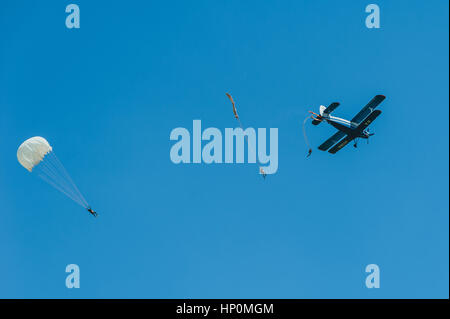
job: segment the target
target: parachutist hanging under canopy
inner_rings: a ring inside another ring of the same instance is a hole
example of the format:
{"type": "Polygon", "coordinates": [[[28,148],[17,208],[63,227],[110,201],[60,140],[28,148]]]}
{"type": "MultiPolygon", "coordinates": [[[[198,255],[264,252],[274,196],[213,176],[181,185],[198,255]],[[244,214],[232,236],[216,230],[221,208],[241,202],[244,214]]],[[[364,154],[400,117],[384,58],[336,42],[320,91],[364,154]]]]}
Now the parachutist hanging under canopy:
{"type": "Polygon", "coordinates": [[[52,147],[44,137],[36,136],[25,140],[19,147],[17,151],[17,158],[20,164],[31,173],[38,176],[38,177],[61,192],[95,216],[98,214],[90,208],[90,206],[54,152],[52,147]]]}
{"type": "Polygon", "coordinates": [[[94,211],[90,208],[92,207],[88,207],[87,210],[87,211],[93,215],[95,217],[97,217],[98,214],[94,211]]]}

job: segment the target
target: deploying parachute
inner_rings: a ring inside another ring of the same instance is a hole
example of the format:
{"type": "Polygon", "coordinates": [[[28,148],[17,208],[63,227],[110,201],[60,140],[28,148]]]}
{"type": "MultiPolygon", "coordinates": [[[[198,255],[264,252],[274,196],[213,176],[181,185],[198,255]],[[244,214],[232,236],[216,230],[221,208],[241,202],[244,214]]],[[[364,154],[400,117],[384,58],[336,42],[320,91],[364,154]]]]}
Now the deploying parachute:
{"type": "MultiPolygon", "coordinates": [[[[231,95],[229,93],[225,93],[226,95],[229,99],[232,104],[234,116],[237,120],[241,129],[244,130],[243,126],[238,115],[235,102],[231,95]]],[[[262,167],[261,166],[259,170],[260,172],[260,173],[264,179],[266,178],[266,174],[262,167]]]]}
{"type": "Polygon", "coordinates": [[[87,202],[54,152],[47,140],[42,137],[37,136],[26,140],[18,147],[17,156],[19,163],[31,173],[35,173],[43,180],[64,194],[75,202],[89,211],[92,215],[96,216],[96,213],[92,210],[87,202]]]}

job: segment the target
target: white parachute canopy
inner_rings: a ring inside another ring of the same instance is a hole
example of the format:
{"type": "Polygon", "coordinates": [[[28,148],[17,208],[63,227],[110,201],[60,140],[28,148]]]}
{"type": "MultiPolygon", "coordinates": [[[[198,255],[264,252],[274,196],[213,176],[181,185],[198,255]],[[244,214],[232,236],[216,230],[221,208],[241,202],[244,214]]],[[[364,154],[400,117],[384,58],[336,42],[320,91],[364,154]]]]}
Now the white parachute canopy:
{"type": "Polygon", "coordinates": [[[81,206],[88,208],[89,206],[87,202],[79,190],[62,164],[56,156],[47,140],[42,137],[37,136],[26,140],[18,147],[17,156],[19,163],[31,173],[35,173],[43,180],[66,195],[81,206]]]}

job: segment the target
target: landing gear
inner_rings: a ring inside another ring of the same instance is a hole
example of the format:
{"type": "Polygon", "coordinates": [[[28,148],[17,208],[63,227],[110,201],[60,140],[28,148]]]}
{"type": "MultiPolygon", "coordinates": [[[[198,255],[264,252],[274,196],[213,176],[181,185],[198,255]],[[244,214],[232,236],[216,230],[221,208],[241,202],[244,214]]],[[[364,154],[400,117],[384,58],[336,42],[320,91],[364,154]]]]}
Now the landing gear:
{"type": "Polygon", "coordinates": [[[354,144],[353,143],[354,148],[357,148],[357,139],[355,139],[354,144]]]}

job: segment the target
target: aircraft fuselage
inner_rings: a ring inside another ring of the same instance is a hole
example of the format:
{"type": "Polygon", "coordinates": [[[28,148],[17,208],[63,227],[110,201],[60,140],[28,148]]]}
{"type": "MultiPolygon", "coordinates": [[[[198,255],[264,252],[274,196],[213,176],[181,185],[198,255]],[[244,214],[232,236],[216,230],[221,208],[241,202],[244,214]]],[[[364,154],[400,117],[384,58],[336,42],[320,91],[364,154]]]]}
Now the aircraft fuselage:
{"type": "Polygon", "coordinates": [[[341,131],[351,136],[353,136],[359,138],[366,138],[366,140],[369,136],[369,132],[366,131],[368,130],[360,130],[356,129],[358,125],[359,124],[337,117],[335,117],[330,115],[325,118],[325,119],[328,123],[340,131],[341,131]]]}

